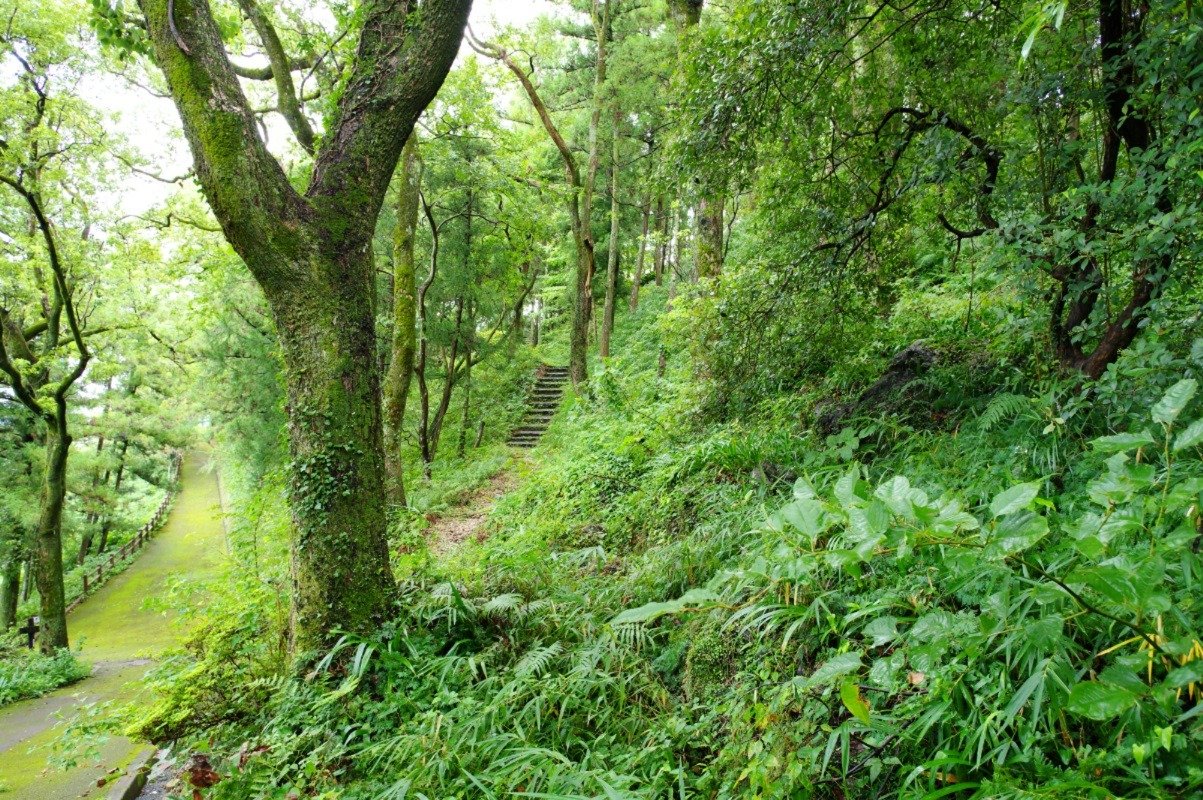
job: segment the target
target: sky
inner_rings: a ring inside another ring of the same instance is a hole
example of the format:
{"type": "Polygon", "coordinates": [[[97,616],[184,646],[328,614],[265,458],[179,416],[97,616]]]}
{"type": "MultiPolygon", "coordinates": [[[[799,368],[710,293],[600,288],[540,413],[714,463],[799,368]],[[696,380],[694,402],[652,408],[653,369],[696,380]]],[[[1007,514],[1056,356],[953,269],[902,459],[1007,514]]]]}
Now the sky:
{"type": "MultiPolygon", "coordinates": [[[[112,115],[112,129],[152,162],[146,169],[162,176],[173,177],[187,173],[193,160],[179,128],[179,119],[170,99],[157,97],[114,74],[90,75],[85,88],[85,96],[112,115]]],[[[500,28],[511,26],[521,28],[529,26],[539,15],[554,13],[555,5],[549,0],[474,0],[469,23],[478,36],[488,40],[500,28]]],[[[117,213],[131,215],[143,214],[163,201],[175,190],[175,186],[129,172],[113,189],[109,199],[117,213]]],[[[265,117],[268,148],[279,154],[291,135],[281,116],[273,113],[265,117]]],[[[465,43],[461,48],[460,59],[471,52],[465,43]]]]}

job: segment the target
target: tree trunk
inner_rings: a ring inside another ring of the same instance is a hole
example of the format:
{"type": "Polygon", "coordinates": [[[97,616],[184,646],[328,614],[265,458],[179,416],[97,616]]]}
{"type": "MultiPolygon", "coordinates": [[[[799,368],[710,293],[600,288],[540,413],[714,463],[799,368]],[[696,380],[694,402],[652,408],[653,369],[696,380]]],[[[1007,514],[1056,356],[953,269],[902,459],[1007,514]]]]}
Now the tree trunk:
{"type": "Polygon", "coordinates": [[[650,195],[645,195],[641,207],[641,232],[639,242],[639,250],[636,261],[636,266],[628,303],[630,311],[635,311],[638,306],[640,288],[643,280],[645,260],[647,245],[651,204],[650,195]]]}
{"type": "Polygon", "coordinates": [[[40,612],[38,646],[41,653],[52,654],[58,649],[69,647],[66,621],[61,532],[62,514],[65,500],[67,464],[71,440],[66,430],[65,415],[52,427],[48,426],[46,438],[46,463],[40,501],[41,508],[37,525],[34,549],[34,581],[39,592],[40,612]]]}
{"type": "Polygon", "coordinates": [[[667,238],[668,222],[665,207],[665,198],[661,195],[657,198],[655,214],[655,221],[654,228],[656,236],[654,255],[654,263],[655,283],[658,287],[663,286],[663,275],[667,249],[667,238]]]}
{"type": "Polygon", "coordinates": [[[715,279],[721,274],[724,248],[724,200],[720,195],[714,194],[700,200],[698,206],[698,239],[696,245],[696,272],[701,279],[715,279]]]}
{"type": "Polygon", "coordinates": [[[398,195],[396,228],[394,237],[393,320],[392,353],[384,388],[385,438],[385,460],[388,483],[387,492],[390,504],[400,507],[406,506],[402,459],[404,415],[416,357],[417,291],[414,255],[414,240],[418,214],[421,167],[415,138],[411,135],[402,154],[401,183],[398,195]]]}
{"type": "MultiPolygon", "coordinates": [[[[87,515],[86,524],[82,533],[76,560],[77,567],[83,565],[90,551],[93,538],[92,526],[96,524],[100,519],[98,491],[102,483],[99,464],[95,464],[93,470],[91,483],[92,495],[91,502],[95,504],[92,511],[87,515]]],[[[105,438],[102,432],[98,437],[96,450],[97,458],[103,452],[105,438]]],[[[110,378],[107,385],[109,391],[112,387],[112,379],[110,378]]],[[[104,483],[107,483],[107,473],[104,473],[104,483]]]]}
{"type": "MultiPolygon", "coordinates": [[[[465,362],[464,383],[463,381],[464,393],[460,432],[457,453],[458,457],[462,459],[466,455],[468,433],[470,424],[472,377],[472,348],[469,342],[465,362]]],[[[471,333],[468,340],[471,341],[471,333]]]]}
{"type": "Polygon", "coordinates": [[[599,349],[601,358],[606,359],[610,354],[610,341],[613,329],[616,300],[619,257],[619,239],[620,207],[618,194],[620,142],[619,129],[621,118],[619,107],[615,102],[613,110],[613,129],[612,133],[610,190],[611,198],[609,244],[603,321],[599,349]]]}
{"type": "Polygon", "coordinates": [[[21,561],[15,552],[3,565],[3,569],[0,573],[0,632],[5,631],[12,627],[15,621],[20,589],[21,561]]]}
{"type": "MultiPolygon", "coordinates": [[[[128,437],[120,436],[121,445],[118,455],[118,463],[113,485],[114,503],[118,502],[120,489],[122,484],[126,465],[126,455],[129,445],[128,437]]],[[[100,536],[97,545],[97,555],[102,554],[106,551],[112,522],[111,515],[106,515],[101,525],[100,536]]]]}
{"type": "Polygon", "coordinates": [[[325,645],[332,630],[373,630],[391,610],[394,592],[386,539],[386,505],[379,374],[376,368],[374,270],[369,246],[340,248],[335,256],[315,255],[309,280],[297,280],[268,294],[285,359],[291,446],[290,502],[295,529],[293,560],[294,602],[292,629],[294,647],[300,652],[325,645]]]}
{"type": "Polygon", "coordinates": [[[428,464],[432,463],[436,455],[446,415],[449,409],[455,384],[458,377],[456,365],[459,357],[460,335],[465,301],[461,295],[456,304],[455,335],[451,343],[449,355],[446,361],[445,379],[438,406],[431,421],[426,438],[428,445],[428,464]]]}
{"type": "MultiPolygon", "coordinates": [[[[697,236],[693,280],[718,277],[721,273],[723,253],[725,199],[721,193],[712,189],[703,193],[697,204],[697,236]]],[[[677,19],[682,40],[691,35],[700,24],[704,0],[670,0],[670,10],[677,19]]]]}

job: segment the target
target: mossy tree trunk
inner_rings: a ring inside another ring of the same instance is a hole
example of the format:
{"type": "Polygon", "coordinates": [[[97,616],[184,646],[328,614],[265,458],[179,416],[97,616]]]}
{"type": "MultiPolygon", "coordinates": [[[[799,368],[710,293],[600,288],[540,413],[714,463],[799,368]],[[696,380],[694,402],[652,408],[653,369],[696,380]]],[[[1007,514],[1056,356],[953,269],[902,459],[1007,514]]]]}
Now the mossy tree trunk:
{"type": "Polygon", "coordinates": [[[619,197],[619,171],[621,111],[616,101],[612,113],[610,192],[611,198],[609,239],[607,263],[606,286],[601,336],[599,343],[599,356],[605,360],[610,354],[610,343],[614,324],[619,264],[619,239],[621,212],[619,197]]]}
{"type": "Polygon", "coordinates": [[[34,580],[40,597],[40,620],[38,634],[38,647],[41,652],[48,654],[69,646],[65,609],[61,525],[66,493],[66,477],[71,438],[67,432],[65,420],[48,427],[46,438],[46,461],[40,501],[40,511],[34,540],[34,580]]]}
{"type": "Polygon", "coordinates": [[[20,590],[21,560],[19,553],[13,552],[5,562],[0,570],[0,631],[6,631],[14,625],[20,590]]]}
{"type": "Polygon", "coordinates": [[[403,507],[406,503],[401,453],[403,445],[403,423],[409,390],[414,372],[417,343],[417,290],[414,254],[414,239],[418,216],[421,164],[415,139],[412,134],[403,151],[397,206],[397,221],[394,235],[393,266],[393,321],[392,350],[384,391],[385,425],[385,460],[390,504],[403,507]]]}
{"type": "Polygon", "coordinates": [[[260,137],[257,122],[229,60],[207,0],[140,0],[155,60],[163,72],[181,118],[202,189],[227,238],[265,292],[277,326],[285,361],[292,463],[290,500],[294,522],[292,645],[295,653],[328,645],[336,629],[369,632],[390,614],[394,593],[386,536],[387,497],[380,384],[374,333],[375,284],[370,242],[384,195],[416,119],[439,89],[456,54],[471,0],[427,0],[423,3],[368,0],[361,7],[362,33],[336,113],[317,148],[310,183],[304,194],[297,192],[260,137]]]}
{"type": "Polygon", "coordinates": [[[723,197],[716,192],[700,199],[697,207],[698,213],[698,235],[696,243],[696,272],[700,278],[716,278],[721,276],[724,250],[724,225],[725,203],[723,197]]]}

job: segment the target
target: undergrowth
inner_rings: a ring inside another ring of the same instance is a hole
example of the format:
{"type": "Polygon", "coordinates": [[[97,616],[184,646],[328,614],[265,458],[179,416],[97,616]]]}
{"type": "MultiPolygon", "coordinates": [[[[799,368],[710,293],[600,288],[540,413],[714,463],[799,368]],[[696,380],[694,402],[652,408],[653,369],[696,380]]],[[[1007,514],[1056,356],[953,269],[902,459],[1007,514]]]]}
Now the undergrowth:
{"type": "Polygon", "coordinates": [[[80,660],[75,652],[63,649],[50,656],[24,648],[14,636],[0,641],[0,707],[24,699],[39,697],[53,690],[80,680],[90,674],[90,666],[80,660]]]}
{"type": "MultiPolygon", "coordinates": [[[[370,637],[344,636],[327,658],[294,675],[282,656],[280,619],[237,589],[223,601],[232,608],[159,675],[165,701],[143,722],[143,730],[209,754],[221,778],[206,797],[496,798],[1188,797],[1203,791],[1203,640],[1199,597],[1203,347],[1152,331],[1100,381],[1086,388],[1065,377],[1015,375],[1013,360],[952,355],[921,390],[947,403],[902,403],[887,415],[864,411],[831,437],[813,433],[812,411],[831,386],[855,387],[838,374],[799,393],[766,397],[754,415],[709,416],[687,364],[672,358],[661,375],[656,356],[663,297],[651,292],[639,312],[621,319],[611,361],[595,373],[590,394],[568,400],[536,454],[537,465],[521,486],[496,504],[483,542],[467,542],[447,559],[422,557],[406,575],[395,618],[370,637]],[[979,375],[978,392],[964,392],[966,370],[979,375]]],[[[450,469],[446,486],[415,490],[433,508],[493,470],[499,456],[490,448],[476,464],[450,469]]],[[[903,346],[912,331],[900,324],[891,347],[903,346]]]]}

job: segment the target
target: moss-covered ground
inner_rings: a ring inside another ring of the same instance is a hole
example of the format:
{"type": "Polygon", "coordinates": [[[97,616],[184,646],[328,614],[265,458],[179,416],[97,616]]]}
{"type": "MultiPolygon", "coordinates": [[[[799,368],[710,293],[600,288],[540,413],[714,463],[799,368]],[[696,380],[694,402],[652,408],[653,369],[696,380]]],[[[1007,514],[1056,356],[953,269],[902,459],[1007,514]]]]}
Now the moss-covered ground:
{"type": "Polygon", "coordinates": [[[62,800],[103,795],[105,785],[146,745],[121,737],[109,738],[77,766],[65,771],[49,766],[50,745],[60,737],[63,726],[87,706],[115,701],[122,703],[137,699],[150,659],[179,641],[183,633],[175,610],[189,602],[189,584],[212,573],[225,557],[225,539],[220,517],[218,485],[204,454],[193,453],[182,463],[181,491],[164,527],[127,570],[110,581],[71,614],[68,621],[73,647],[82,644],[82,656],[93,663],[92,677],[47,696],[0,710],[0,797],[4,800],[62,800]]]}

